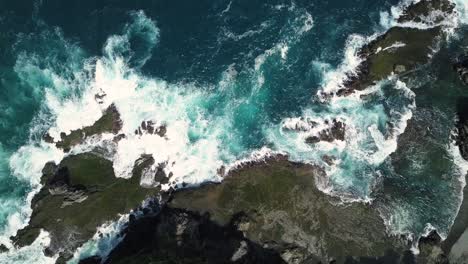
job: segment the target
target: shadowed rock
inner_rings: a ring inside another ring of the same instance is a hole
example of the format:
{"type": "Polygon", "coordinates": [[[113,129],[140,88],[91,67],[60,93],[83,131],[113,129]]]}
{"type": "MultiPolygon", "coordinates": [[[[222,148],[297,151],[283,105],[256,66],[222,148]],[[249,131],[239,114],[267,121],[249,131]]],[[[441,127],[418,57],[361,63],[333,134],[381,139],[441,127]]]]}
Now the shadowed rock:
{"type": "Polygon", "coordinates": [[[465,85],[468,85],[468,55],[463,55],[465,56],[460,56],[457,60],[457,61],[453,66],[454,70],[458,73],[460,78],[465,85]]]}
{"type": "MultiPolygon", "coordinates": [[[[184,190],[175,193],[168,206],[195,212],[202,215],[208,214],[211,220],[222,226],[229,225],[234,216],[239,216],[236,221],[237,229],[243,232],[245,238],[258,244],[265,248],[270,248],[282,254],[288,249],[295,248],[295,258],[305,260],[315,259],[324,262],[335,260],[343,261],[348,256],[362,257],[367,256],[384,256],[389,248],[401,253],[405,247],[404,243],[397,238],[388,236],[383,222],[378,213],[372,206],[357,203],[345,205],[340,205],[339,200],[332,198],[318,190],[315,183],[315,177],[323,173],[320,168],[309,165],[302,165],[289,162],[285,160],[278,160],[239,169],[230,173],[221,184],[209,184],[196,189],[184,190]]],[[[287,261],[291,263],[311,263],[298,261],[300,262],[287,261]]]]}

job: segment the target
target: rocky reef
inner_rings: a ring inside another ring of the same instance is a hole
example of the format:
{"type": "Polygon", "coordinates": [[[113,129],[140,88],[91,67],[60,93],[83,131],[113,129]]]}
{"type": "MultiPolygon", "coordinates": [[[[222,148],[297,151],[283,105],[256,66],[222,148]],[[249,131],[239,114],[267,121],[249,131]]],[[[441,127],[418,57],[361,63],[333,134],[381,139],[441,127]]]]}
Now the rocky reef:
{"type": "Polygon", "coordinates": [[[403,76],[408,74],[425,64],[429,62],[432,55],[437,48],[444,33],[442,25],[438,24],[454,13],[454,6],[450,1],[442,0],[433,1],[427,0],[423,0],[408,6],[398,20],[399,25],[391,28],[385,33],[363,47],[358,54],[362,61],[357,70],[357,73],[348,73],[348,79],[336,93],[338,95],[347,95],[356,90],[362,90],[393,74],[403,76]],[[419,28],[399,26],[408,23],[419,23],[427,20],[431,13],[438,16],[431,18],[431,23],[435,26],[419,28]]]}
{"type": "MultiPolygon", "coordinates": [[[[61,133],[60,140],[55,143],[57,147],[62,149],[66,152],[70,151],[71,147],[81,144],[87,138],[105,133],[110,133],[117,134],[122,127],[122,122],[120,118],[120,115],[115,106],[116,105],[110,105],[104,112],[101,118],[98,120],[91,126],[86,127],[79,129],[71,131],[68,135],[64,133],[61,133]]],[[[54,143],[53,139],[47,134],[44,137],[46,141],[50,143],[54,143]]]]}
{"type": "Polygon", "coordinates": [[[13,239],[18,246],[30,245],[38,235],[41,229],[50,233],[51,241],[46,253],[51,256],[59,254],[59,263],[71,257],[76,249],[93,236],[97,228],[108,221],[115,220],[119,214],[127,213],[132,209],[138,208],[146,198],[152,197],[158,189],[145,189],[140,186],[140,177],[143,164],[134,169],[134,176],[130,179],[120,179],[115,177],[111,162],[93,153],[84,153],[67,157],[59,164],[48,163],[44,168],[41,180],[43,186],[39,193],[35,196],[32,202],[33,213],[27,227],[19,231],[13,239]]]}
{"type": "Polygon", "coordinates": [[[468,85],[468,55],[463,55],[465,56],[461,56],[458,58],[456,63],[454,63],[453,67],[455,71],[459,74],[460,80],[466,85],[468,85]]]}
{"type": "MultiPolygon", "coordinates": [[[[273,157],[262,162],[251,162],[228,172],[221,183],[207,183],[196,188],[172,190],[162,194],[158,184],[167,183],[169,176],[164,174],[164,164],[156,164],[152,156],[144,156],[136,161],[131,179],[115,178],[112,163],[96,151],[73,155],[71,149],[91,137],[106,133],[113,133],[115,142],[123,137],[118,134],[123,125],[117,108],[111,105],[94,125],[65,134],[57,141],[46,135],[45,140],[69,153],[59,164],[49,163],[45,165],[41,182],[43,186],[32,202],[33,213],[28,226],[19,232],[13,239],[18,247],[32,243],[42,229],[50,233],[51,241],[46,253],[50,255],[59,255],[58,264],[71,258],[76,249],[92,237],[99,226],[139,207],[145,199],[158,199],[157,209],[139,217],[131,216],[128,225],[122,232],[123,240],[105,259],[95,256],[81,260],[80,264],[93,263],[284,263],[295,264],[318,263],[445,263],[452,248],[465,236],[468,219],[468,204],[465,200],[455,223],[453,231],[443,243],[437,233],[433,232],[422,238],[419,244],[421,253],[417,258],[409,251],[410,246],[405,238],[389,235],[375,205],[363,203],[344,203],[318,189],[327,176],[322,167],[290,162],[286,156],[273,157]]],[[[442,16],[433,20],[434,26],[422,29],[395,26],[362,48],[359,54],[362,61],[356,74],[349,73],[348,80],[335,94],[343,96],[365,88],[393,74],[403,77],[429,61],[431,54],[445,32],[439,23],[453,12],[453,5],[447,0],[422,0],[409,6],[399,20],[399,24],[423,22],[433,11],[439,11],[442,16]]],[[[305,140],[310,144],[324,141],[345,140],[346,123],[336,119],[326,124],[326,128],[305,140]]],[[[460,114],[458,144],[464,158],[468,159],[468,114],[460,114]]],[[[144,120],[135,131],[135,135],[154,134],[165,137],[166,127],[144,120]]],[[[462,61],[454,66],[466,82],[468,63],[462,61]]],[[[333,163],[333,157],[325,156],[326,163],[333,163]]],[[[101,100],[106,95],[96,95],[96,100],[101,100]]],[[[301,127],[289,128],[298,131],[301,127]]]]}

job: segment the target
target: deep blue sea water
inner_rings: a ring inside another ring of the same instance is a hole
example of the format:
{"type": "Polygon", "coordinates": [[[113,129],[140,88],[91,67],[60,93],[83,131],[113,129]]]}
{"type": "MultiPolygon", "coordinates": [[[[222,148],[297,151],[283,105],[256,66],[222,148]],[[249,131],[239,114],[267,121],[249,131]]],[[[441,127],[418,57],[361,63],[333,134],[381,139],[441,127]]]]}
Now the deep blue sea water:
{"type": "MultiPolygon", "coordinates": [[[[0,242],[10,246],[9,236],[28,221],[30,199],[39,186],[41,168],[49,160],[60,161],[64,153],[42,142],[42,135],[48,131],[52,136],[91,124],[100,117],[104,106],[114,102],[121,113],[124,123],[123,132],[130,136],[143,119],[167,125],[169,141],[163,142],[151,137],[129,137],[117,146],[112,158],[117,176],[128,177],[134,162],[141,153],[150,153],[161,161],[178,161],[171,168],[175,181],[195,185],[208,180],[222,180],[216,172],[220,166],[231,166],[242,159],[259,158],[276,152],[287,153],[292,160],[323,165],[322,155],[334,155],[342,162],[326,169],[331,178],[319,188],[331,195],[343,197],[344,201],[372,201],[377,205],[391,233],[419,236],[431,227],[446,235],[459,207],[463,164],[451,140],[458,99],[467,94],[448,65],[468,46],[463,25],[459,25],[454,36],[444,42],[431,63],[408,83],[390,79],[370,89],[373,93],[370,100],[363,101],[357,96],[321,103],[319,91],[335,88],[344,79],[344,72],[356,66],[358,48],[391,26],[402,3],[398,0],[262,1],[241,0],[197,1],[125,1],[121,0],[77,1],[46,0],[13,2],[0,0],[0,185],[0,242]],[[313,146],[304,143],[304,138],[315,131],[293,132],[284,129],[290,126],[307,126],[307,119],[322,125],[336,117],[349,127],[345,142],[326,143],[313,146]],[[97,92],[107,93],[104,105],[97,104],[93,98],[97,92]],[[401,131],[395,134],[390,133],[389,123],[401,131]]],[[[47,262],[40,252],[40,243],[47,243],[47,237],[30,247],[0,255],[0,260],[10,263],[30,263],[30,259],[47,262]]],[[[71,153],[87,150],[85,146],[71,153]]],[[[104,140],[92,144],[107,144],[104,140]]]]}

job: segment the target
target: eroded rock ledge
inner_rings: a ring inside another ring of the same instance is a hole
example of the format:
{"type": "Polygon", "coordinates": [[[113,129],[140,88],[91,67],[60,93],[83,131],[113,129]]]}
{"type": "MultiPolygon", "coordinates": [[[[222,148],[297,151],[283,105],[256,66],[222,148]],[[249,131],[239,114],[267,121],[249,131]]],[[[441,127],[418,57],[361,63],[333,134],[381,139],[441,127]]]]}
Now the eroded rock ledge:
{"type": "Polygon", "coordinates": [[[440,15],[433,19],[431,27],[419,28],[396,26],[391,28],[385,33],[366,45],[359,51],[358,56],[362,59],[362,63],[358,67],[357,74],[348,73],[348,79],[336,93],[337,95],[344,96],[354,92],[356,90],[362,90],[393,74],[401,76],[407,75],[421,66],[429,62],[434,51],[437,47],[444,34],[443,27],[440,23],[445,19],[453,14],[454,10],[454,4],[446,0],[422,0],[417,3],[411,5],[407,7],[403,15],[398,19],[398,23],[402,24],[412,22],[417,23],[424,22],[430,13],[436,12],[440,15]]]}
{"type": "Polygon", "coordinates": [[[316,174],[322,173],[318,167],[293,163],[283,159],[273,159],[266,162],[239,169],[230,175],[220,184],[207,184],[199,188],[176,191],[157,215],[144,217],[131,223],[125,231],[126,235],[122,243],[114,249],[105,263],[158,263],[164,261],[171,263],[326,263],[334,261],[341,263],[366,259],[375,263],[384,259],[396,263],[405,258],[406,242],[402,239],[388,235],[383,222],[378,213],[372,206],[358,203],[345,205],[316,189],[315,180],[316,174]]]}

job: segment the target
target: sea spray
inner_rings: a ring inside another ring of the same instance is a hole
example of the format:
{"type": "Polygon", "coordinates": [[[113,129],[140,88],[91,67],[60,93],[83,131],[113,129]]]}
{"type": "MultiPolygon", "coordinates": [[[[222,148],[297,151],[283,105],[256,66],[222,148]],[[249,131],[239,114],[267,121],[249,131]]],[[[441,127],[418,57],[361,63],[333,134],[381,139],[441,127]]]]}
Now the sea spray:
{"type": "MultiPolygon", "coordinates": [[[[326,168],[333,182],[320,187],[325,191],[349,201],[369,201],[373,199],[372,191],[378,188],[383,174],[375,167],[383,163],[395,149],[396,139],[405,129],[414,107],[414,96],[401,80],[393,77],[346,98],[333,97],[329,101],[317,94],[324,104],[308,105],[301,111],[304,115],[282,112],[282,118],[269,120],[266,105],[269,99],[275,99],[275,108],[280,108],[281,99],[288,95],[272,96],[271,84],[279,80],[270,75],[271,69],[290,67],[300,49],[302,38],[323,24],[312,19],[312,15],[293,4],[287,10],[295,14],[280,31],[279,40],[260,52],[259,56],[251,56],[246,70],[234,63],[229,65],[219,83],[207,85],[203,82],[168,82],[148,75],[142,68],[151,60],[152,52],[159,40],[159,30],[154,21],[141,12],[132,12],[130,22],[124,26],[121,33],[108,38],[101,56],[86,57],[73,46],[67,50],[78,52],[63,57],[76,59],[77,63],[53,61],[54,56],[46,56],[45,62],[41,60],[41,54],[30,57],[27,53],[19,57],[16,68],[24,81],[47,79],[40,87],[44,87],[46,104],[39,120],[44,120],[50,134],[57,142],[61,132],[69,133],[74,130],[93,124],[113,102],[122,115],[124,139],[117,142],[112,141],[112,133],[90,138],[83,144],[72,148],[69,154],[76,154],[89,151],[96,147],[106,148],[105,157],[113,162],[118,177],[128,178],[135,161],[143,154],[150,154],[156,159],[155,166],[165,163],[165,172],[172,180],[164,189],[185,184],[196,185],[206,181],[220,181],[219,167],[231,164],[235,167],[251,160],[262,160],[278,153],[287,155],[293,160],[321,164],[326,168]],[[306,137],[315,135],[335,119],[348,125],[345,139],[318,143],[312,146],[303,141],[306,137]],[[163,136],[152,133],[135,133],[140,127],[142,121],[152,121],[155,126],[167,128],[163,136]],[[302,126],[308,131],[293,134],[287,127],[302,125],[302,118],[319,123],[313,127],[302,126]],[[321,154],[337,155],[341,158],[331,165],[325,164],[321,154]],[[135,39],[143,39],[143,49],[135,51],[133,44],[135,39]],[[249,132],[252,127],[262,132],[257,134],[249,132]],[[388,97],[399,103],[394,105],[388,97]],[[392,129],[386,126],[387,122],[392,124],[392,129]],[[55,69],[59,64],[66,68],[55,69]],[[96,101],[96,95],[103,98],[96,101]],[[350,180],[349,175],[356,176],[350,180]]],[[[352,34],[344,51],[346,59],[338,67],[314,57],[315,64],[323,77],[322,92],[332,92],[342,86],[349,74],[356,74],[356,68],[363,60],[356,55],[360,48],[374,39],[378,34],[368,37],[352,34]]],[[[260,23],[258,30],[230,36],[219,41],[241,41],[261,34],[271,26],[268,22],[260,23]]],[[[37,183],[41,173],[30,179],[37,183]]],[[[29,181],[26,174],[18,178],[29,181]]],[[[311,88],[309,97],[314,97],[315,93],[311,88]]],[[[225,10],[230,13],[232,3],[225,10]]],[[[41,135],[42,128],[34,133],[41,135]]],[[[398,48],[398,45],[383,48],[398,48]]],[[[36,141],[30,144],[43,144],[36,141]]]]}

